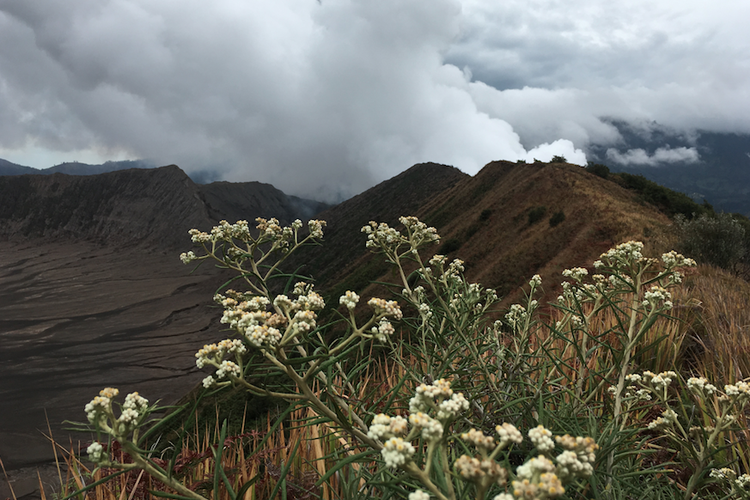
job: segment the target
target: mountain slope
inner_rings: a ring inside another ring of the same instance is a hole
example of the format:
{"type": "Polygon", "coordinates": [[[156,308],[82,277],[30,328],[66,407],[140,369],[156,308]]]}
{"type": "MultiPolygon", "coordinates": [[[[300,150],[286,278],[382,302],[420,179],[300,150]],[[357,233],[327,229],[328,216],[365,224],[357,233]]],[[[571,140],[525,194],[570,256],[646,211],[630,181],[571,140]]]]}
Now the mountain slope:
{"type": "Polygon", "coordinates": [[[3,221],[0,236],[11,237],[21,235],[28,237],[83,239],[119,245],[146,242],[155,244],[161,241],[170,247],[178,243],[177,236],[185,233],[194,225],[205,225],[209,220],[206,209],[197,194],[196,186],[176,165],[148,170],[134,169],[89,176],[73,176],[61,174],[0,177],[0,217],[3,221]]]}
{"type": "Polygon", "coordinates": [[[395,224],[399,215],[414,215],[438,229],[442,244],[429,249],[429,254],[441,253],[466,261],[466,273],[469,279],[497,289],[502,295],[514,293],[534,274],[542,275],[549,293],[554,293],[562,270],[567,267],[588,265],[611,246],[627,239],[640,239],[658,251],[669,246],[670,220],[655,208],[641,203],[635,193],[587,172],[581,167],[565,164],[519,164],[493,161],[475,176],[455,175],[443,184],[436,183],[422,192],[413,192],[414,180],[435,178],[435,169],[411,170],[319,215],[329,224],[322,249],[315,249],[320,255],[309,258],[307,270],[316,277],[321,287],[334,299],[346,289],[361,290],[374,280],[393,281],[389,268],[380,256],[373,256],[365,250],[365,238],[359,229],[371,219],[395,224]],[[392,196],[383,201],[384,192],[392,196]],[[555,215],[559,222],[549,220],[555,215]]]}
{"type": "Polygon", "coordinates": [[[444,203],[434,202],[424,208],[421,214],[425,221],[437,227],[443,239],[442,251],[466,261],[467,276],[503,293],[511,292],[535,274],[540,274],[548,283],[558,283],[562,269],[573,266],[588,266],[604,251],[616,244],[629,239],[643,240],[657,251],[668,245],[670,220],[653,207],[642,204],[634,193],[589,173],[577,166],[565,164],[518,164],[506,162],[492,162],[475,176],[443,194],[444,203]],[[556,224],[552,217],[562,213],[565,218],[556,224]]]}
{"type": "Polygon", "coordinates": [[[453,167],[432,163],[416,164],[402,173],[373,187],[368,190],[315,216],[327,222],[323,246],[303,249],[287,264],[287,269],[313,275],[321,286],[330,286],[347,276],[356,275],[361,285],[367,285],[371,279],[377,278],[379,274],[371,268],[356,268],[353,264],[357,259],[366,253],[361,228],[372,220],[397,224],[400,215],[416,213],[440,193],[471,177],[453,167]]]}
{"type": "Polygon", "coordinates": [[[305,220],[312,218],[318,213],[328,208],[327,204],[287,195],[271,185],[257,182],[233,183],[222,181],[198,186],[199,193],[206,205],[208,213],[212,220],[225,220],[232,222],[242,219],[252,221],[257,217],[269,218],[274,217],[287,224],[297,218],[305,220]]]}
{"type": "Polygon", "coordinates": [[[39,171],[30,167],[22,166],[8,161],[0,158],[0,176],[11,175],[18,175],[39,173],[39,171]]]}
{"type": "Polygon", "coordinates": [[[327,206],[321,203],[288,196],[270,185],[257,183],[197,185],[175,165],[152,169],[129,169],[95,175],[75,176],[65,174],[0,176],[0,237],[13,239],[41,237],[59,239],[85,240],[117,245],[140,244],[170,248],[189,247],[188,230],[192,228],[207,229],[223,218],[253,220],[257,217],[277,216],[284,223],[313,215],[327,206]]]}

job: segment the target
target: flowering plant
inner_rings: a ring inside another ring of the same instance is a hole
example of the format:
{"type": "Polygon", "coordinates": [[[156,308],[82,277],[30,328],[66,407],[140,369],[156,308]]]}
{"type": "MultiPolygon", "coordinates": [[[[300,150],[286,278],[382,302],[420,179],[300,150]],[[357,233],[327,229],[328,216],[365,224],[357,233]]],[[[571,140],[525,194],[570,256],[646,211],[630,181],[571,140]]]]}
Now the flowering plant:
{"type": "MultiPolygon", "coordinates": [[[[539,320],[541,277],[530,279],[525,301],[500,314],[497,292],[466,280],[463,261],[425,253],[425,246],[439,242],[437,231],[412,216],[400,218],[403,231],[375,221],[363,227],[367,247],[394,265],[400,281],[392,298],[371,297],[365,302],[355,290],[327,300],[306,280],[280,273],[280,266],[296,249],[322,239],[324,221],[309,221],[306,233],[300,220],[282,228],[276,219],[259,219],[253,231],[244,220],[232,225],[224,221],[207,233],[192,229],[190,235],[200,250],[181,254],[182,262],[212,260],[237,274],[246,290],[223,290],[213,298],[223,310],[221,321],[234,337],[203,346],[195,355],[198,368],[212,370],[203,381],[204,390],[242,389],[255,397],[266,397],[309,409],[342,445],[345,457],[320,476],[321,482],[358,463],[357,486],[371,496],[408,495],[410,500],[472,498],[501,500],[587,496],[596,492],[628,487],[617,470],[625,458],[642,461],[647,449],[635,458],[632,450],[640,431],[629,425],[638,410],[635,400],[652,394],[665,406],[669,400],[663,389],[673,372],[635,376],[647,332],[674,305],[670,290],[682,281],[682,270],[696,263],[674,252],[664,253],[661,260],[644,257],[641,242],[625,242],[602,255],[591,278],[586,268],[565,269],[562,293],[554,305],[558,319],[547,326],[539,320]],[[398,383],[373,391],[361,375],[371,358],[365,352],[384,360],[401,374],[398,383]],[[614,316],[613,327],[600,332],[597,320],[607,310],[614,316]],[[339,315],[335,332],[321,318],[328,307],[339,315]],[[375,403],[357,397],[369,393],[375,403]],[[398,334],[405,342],[392,342],[398,334]]],[[[140,446],[139,432],[155,409],[138,395],[129,395],[118,418],[111,409],[115,390],[107,389],[85,409],[97,436],[117,440],[136,458],[134,465],[117,463],[107,457],[100,439],[88,449],[91,461],[112,467],[140,467],[176,491],[183,498],[205,498],[180,484],[169,471],[159,467],[140,446]]],[[[667,408],[656,426],[684,439],[672,426],[682,422],[678,413],[667,408]]],[[[217,474],[234,500],[247,486],[232,484],[222,470],[217,451],[217,474]]],[[[711,385],[704,381],[688,382],[690,392],[707,396],[711,385]]],[[[705,450],[717,444],[716,431],[703,429],[705,450]]],[[[726,396],[736,408],[745,392],[736,384],[737,396],[725,387],[726,396]]],[[[702,478],[687,487],[692,492],[702,487],[702,478]]],[[[723,423],[729,412],[714,415],[723,423]]]]}

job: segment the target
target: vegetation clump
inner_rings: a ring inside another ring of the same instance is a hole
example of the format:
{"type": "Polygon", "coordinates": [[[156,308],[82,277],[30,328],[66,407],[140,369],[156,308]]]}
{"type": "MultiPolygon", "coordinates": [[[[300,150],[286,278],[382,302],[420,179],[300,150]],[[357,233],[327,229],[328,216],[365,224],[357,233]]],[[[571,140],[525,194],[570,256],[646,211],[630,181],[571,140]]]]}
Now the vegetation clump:
{"type": "MultiPolygon", "coordinates": [[[[463,261],[429,253],[426,248],[441,241],[437,231],[413,217],[401,217],[401,229],[373,221],[362,228],[368,247],[392,266],[397,277],[390,298],[364,297],[351,289],[336,298],[338,335],[332,337],[318,315],[327,302],[308,279],[282,272],[280,266],[291,252],[322,239],[324,221],[310,221],[305,235],[300,220],[282,228],[275,219],[259,219],[254,231],[243,221],[219,224],[209,232],[190,231],[197,249],[180,255],[184,263],[212,261],[232,272],[245,290],[223,290],[214,297],[231,338],[204,346],[195,354],[198,368],[210,370],[202,384],[209,393],[238,390],[283,401],[285,406],[264,441],[276,433],[294,445],[283,448],[282,467],[231,468],[224,460],[231,449],[224,425],[200,467],[204,489],[190,487],[176,471],[180,442],[171,443],[172,457],[156,456],[148,443],[157,437],[164,421],[154,418],[156,407],[135,392],[117,404],[118,390],[106,387],[86,408],[89,429],[97,435],[87,452],[96,467],[122,471],[141,470],[165,486],[160,496],[192,500],[283,497],[448,499],[649,498],[742,498],[750,478],[741,467],[747,457],[739,440],[750,395],[748,383],[688,373],[689,367],[669,364],[668,314],[675,306],[674,293],[695,261],[673,251],[656,258],[645,256],[641,242],[629,241],[610,249],[588,268],[564,269],[560,297],[546,309],[545,322],[536,298],[543,284],[539,275],[529,279],[525,300],[500,314],[497,292],[466,280],[463,261]],[[304,468],[317,479],[304,491],[288,489],[304,468]],[[316,460],[306,464],[299,457],[304,447],[318,448],[316,460]],[[256,496],[261,479],[273,478],[266,496],[256,496]],[[119,445],[129,458],[115,452],[119,445]]],[[[241,448],[243,461],[260,452],[257,439],[249,449],[241,448]]],[[[194,417],[188,408],[169,417],[188,421],[194,417]]],[[[78,494],[106,483],[106,476],[81,489],[78,494]]]]}
{"type": "Polygon", "coordinates": [[[532,208],[528,212],[528,225],[530,226],[542,220],[547,210],[547,206],[537,206],[532,208]]]}
{"type": "Polygon", "coordinates": [[[710,215],[705,213],[690,220],[680,214],[675,217],[675,221],[679,229],[681,237],[681,251],[696,258],[696,260],[738,273],[741,269],[740,266],[747,261],[750,250],[746,230],[742,223],[731,214],[724,213],[710,215]]]}
{"type": "Polygon", "coordinates": [[[564,211],[561,210],[556,212],[550,217],[549,222],[550,227],[555,227],[561,223],[565,220],[565,216],[564,211]]]}

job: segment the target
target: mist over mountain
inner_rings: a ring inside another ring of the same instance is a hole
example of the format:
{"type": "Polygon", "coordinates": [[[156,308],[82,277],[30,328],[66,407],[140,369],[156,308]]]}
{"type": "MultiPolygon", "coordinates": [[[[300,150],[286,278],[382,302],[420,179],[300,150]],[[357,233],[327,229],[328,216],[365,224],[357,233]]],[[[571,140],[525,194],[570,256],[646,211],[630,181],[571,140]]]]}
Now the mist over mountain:
{"type": "Polygon", "coordinates": [[[746,216],[750,215],[750,135],[709,132],[699,132],[695,134],[682,134],[656,124],[647,127],[635,128],[623,123],[615,123],[624,140],[615,147],[594,145],[587,152],[588,161],[605,164],[613,171],[623,171],[640,175],[672,189],[688,194],[699,202],[705,199],[718,210],[741,213],[746,216]]]}

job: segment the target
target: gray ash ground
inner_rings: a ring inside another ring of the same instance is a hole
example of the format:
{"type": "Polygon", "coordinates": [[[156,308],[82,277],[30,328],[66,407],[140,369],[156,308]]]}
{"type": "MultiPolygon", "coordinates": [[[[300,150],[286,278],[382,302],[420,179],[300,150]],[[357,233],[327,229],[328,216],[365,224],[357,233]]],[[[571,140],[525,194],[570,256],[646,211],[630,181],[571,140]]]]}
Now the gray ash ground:
{"type": "MultiPolygon", "coordinates": [[[[136,390],[153,402],[173,403],[204,377],[194,366],[194,353],[204,344],[222,337],[218,310],[211,307],[211,296],[220,282],[219,274],[209,266],[191,275],[191,267],[181,264],[176,253],[156,253],[137,248],[104,247],[82,242],[53,243],[40,239],[20,243],[0,242],[0,456],[9,474],[16,496],[38,497],[37,467],[53,493],[57,474],[51,463],[53,459],[52,445],[46,437],[48,421],[55,439],[66,446],[91,440],[87,435],[73,435],[65,430],[64,420],[84,421],[83,406],[105,386],[119,387],[122,396],[136,390]]],[[[11,497],[5,478],[0,478],[0,498],[11,497]]]]}

